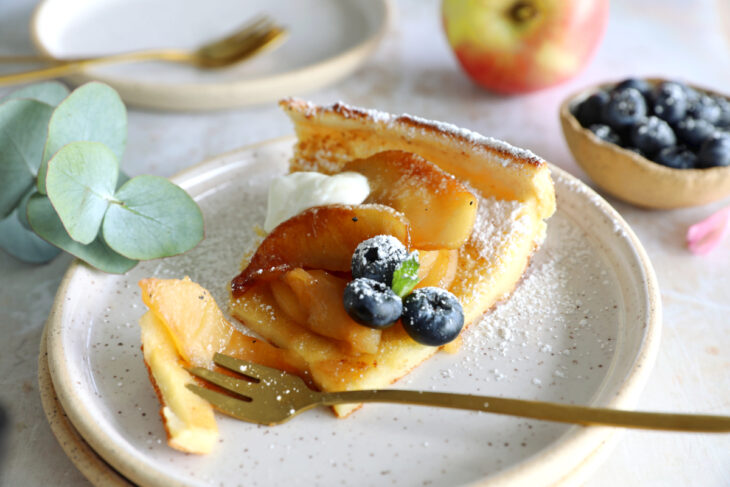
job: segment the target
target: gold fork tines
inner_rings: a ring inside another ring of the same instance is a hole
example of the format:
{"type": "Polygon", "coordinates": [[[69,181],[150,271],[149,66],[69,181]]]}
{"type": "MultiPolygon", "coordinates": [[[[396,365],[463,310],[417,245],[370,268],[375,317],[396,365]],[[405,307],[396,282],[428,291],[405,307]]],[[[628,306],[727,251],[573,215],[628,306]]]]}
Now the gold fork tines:
{"type": "Polygon", "coordinates": [[[227,394],[192,384],[188,388],[205,399],[222,412],[241,420],[266,425],[280,424],[300,413],[319,405],[332,405],[344,403],[379,402],[410,404],[471,410],[583,425],[598,425],[645,429],[696,432],[730,432],[730,416],[640,412],[485,396],[424,391],[396,390],[391,389],[350,391],[324,393],[311,390],[300,377],[274,369],[216,353],[214,360],[216,364],[245,377],[240,379],[202,368],[188,369],[192,374],[238,396],[234,397],[227,394]]]}
{"type": "Polygon", "coordinates": [[[53,63],[53,66],[32,71],[0,76],[0,86],[5,85],[49,79],[73,74],[95,65],[156,60],[190,64],[200,68],[220,68],[235,64],[278,46],[285,40],[288,33],[287,29],[278,25],[270,18],[262,15],[248,22],[233,33],[221,39],[217,39],[207,43],[194,50],[172,49],[157,49],[98,57],[62,60],[41,56],[0,56],[0,62],[10,63],[17,62],[36,62],[53,63]]]}

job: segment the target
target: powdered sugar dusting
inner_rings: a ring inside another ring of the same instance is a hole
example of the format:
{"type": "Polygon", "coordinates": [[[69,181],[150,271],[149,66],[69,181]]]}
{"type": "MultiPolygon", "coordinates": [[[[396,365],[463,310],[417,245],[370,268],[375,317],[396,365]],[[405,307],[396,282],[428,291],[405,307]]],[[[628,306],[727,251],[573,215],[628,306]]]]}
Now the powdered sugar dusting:
{"type": "MultiPolygon", "coordinates": [[[[467,374],[478,382],[490,383],[486,390],[494,393],[496,382],[503,384],[504,391],[534,391],[544,397],[560,381],[579,381],[588,384],[580,390],[594,390],[590,386],[599,384],[612,358],[615,344],[615,328],[605,328],[605,322],[620,322],[621,302],[615,288],[615,277],[605,261],[596,258],[596,251],[584,231],[562,214],[556,214],[549,222],[547,238],[542,248],[533,256],[533,260],[522,280],[512,294],[464,332],[462,346],[457,357],[439,358],[450,362],[448,375],[467,374]],[[505,367],[505,360],[512,366],[505,367]]],[[[433,379],[443,380],[445,375],[440,372],[433,379]]],[[[448,387],[448,383],[440,382],[435,387],[448,387]]],[[[486,392],[480,385],[475,392],[486,392]]]]}

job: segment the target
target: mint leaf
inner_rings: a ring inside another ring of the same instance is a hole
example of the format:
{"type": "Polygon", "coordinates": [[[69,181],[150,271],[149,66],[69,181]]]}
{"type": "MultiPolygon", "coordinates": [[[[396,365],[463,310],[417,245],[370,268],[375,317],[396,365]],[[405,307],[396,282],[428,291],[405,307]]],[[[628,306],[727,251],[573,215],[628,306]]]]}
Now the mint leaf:
{"type": "Polygon", "coordinates": [[[21,223],[19,216],[20,209],[17,209],[6,218],[0,221],[0,248],[19,260],[30,263],[44,263],[49,261],[55,257],[61,250],[50,244],[38,236],[31,230],[25,228],[21,223]]]}
{"type": "Polygon", "coordinates": [[[70,238],[66,232],[48,197],[37,193],[29,199],[27,211],[29,223],[37,234],[47,241],[82,260],[94,267],[105,272],[121,274],[132,268],[138,262],[126,258],[113,251],[103,240],[100,234],[91,244],[83,245],[70,238]]]}
{"type": "Polygon", "coordinates": [[[130,180],[121,187],[115,195],[117,202],[110,205],[105,216],[102,229],[104,238],[111,248],[128,258],[143,260],[171,256],[187,251],[196,246],[204,237],[202,213],[193,199],[183,190],[166,179],[158,176],[139,176],[130,180]]]}
{"type": "Polygon", "coordinates": [[[43,146],[46,136],[47,126],[53,110],[51,106],[35,100],[25,99],[12,99],[0,104],[0,219],[7,217],[18,204],[20,200],[28,191],[32,187],[41,161],[43,146]]]}
{"type": "Polygon", "coordinates": [[[110,87],[100,82],[90,82],[76,89],[57,106],[50,119],[48,127],[48,137],[45,144],[38,180],[38,190],[45,195],[46,173],[48,161],[66,144],[77,141],[90,141],[104,143],[120,162],[126,142],[127,122],[126,109],[118,94],[110,87]]]}
{"type": "Polygon", "coordinates": [[[96,238],[109,203],[113,198],[119,171],[116,157],[105,145],[97,142],[73,142],[66,145],[49,161],[46,179],[46,188],[48,196],[53,206],[68,234],[72,239],[82,244],[89,244],[96,238]]]}
{"type": "Polygon", "coordinates": [[[32,99],[54,106],[58,105],[69,93],[68,87],[57,81],[49,81],[30,85],[15,91],[4,97],[1,101],[6,101],[12,99],[32,99]]]}
{"type": "Polygon", "coordinates": [[[402,262],[395,268],[391,287],[395,294],[402,298],[403,297],[410,293],[419,281],[418,274],[418,270],[420,266],[419,261],[419,256],[418,251],[414,251],[402,262]]]}

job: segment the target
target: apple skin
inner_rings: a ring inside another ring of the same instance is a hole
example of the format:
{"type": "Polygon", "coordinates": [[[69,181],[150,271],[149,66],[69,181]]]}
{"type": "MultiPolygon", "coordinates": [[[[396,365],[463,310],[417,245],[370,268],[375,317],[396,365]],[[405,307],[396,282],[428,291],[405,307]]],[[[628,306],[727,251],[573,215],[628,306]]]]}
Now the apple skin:
{"type": "Polygon", "coordinates": [[[442,20],[447,39],[463,69],[478,84],[496,93],[511,94],[531,92],[560,83],[574,76],[587,64],[603,36],[608,19],[609,0],[442,0],[442,20]]]}

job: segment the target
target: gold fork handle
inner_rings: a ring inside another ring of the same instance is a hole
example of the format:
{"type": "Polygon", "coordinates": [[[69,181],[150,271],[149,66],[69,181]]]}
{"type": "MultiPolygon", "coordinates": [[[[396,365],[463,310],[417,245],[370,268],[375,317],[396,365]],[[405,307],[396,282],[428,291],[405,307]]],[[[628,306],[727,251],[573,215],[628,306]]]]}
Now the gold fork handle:
{"type": "MultiPolygon", "coordinates": [[[[161,60],[177,62],[192,62],[196,59],[192,52],[172,49],[160,49],[128,53],[124,53],[89,59],[73,60],[66,62],[62,61],[58,64],[50,67],[24,72],[0,76],[0,86],[55,78],[76,73],[88,67],[96,65],[129,62],[156,60],[161,60]]],[[[39,61],[49,62],[50,60],[43,58],[38,58],[39,61]]]]}
{"type": "Polygon", "coordinates": [[[730,432],[730,417],[724,416],[642,412],[580,406],[564,404],[486,396],[420,391],[398,390],[366,390],[362,391],[348,391],[322,394],[322,405],[332,405],[344,403],[377,402],[398,403],[463,409],[575,424],[612,426],[643,429],[700,432],[730,432]]]}

